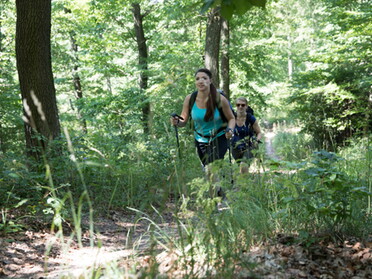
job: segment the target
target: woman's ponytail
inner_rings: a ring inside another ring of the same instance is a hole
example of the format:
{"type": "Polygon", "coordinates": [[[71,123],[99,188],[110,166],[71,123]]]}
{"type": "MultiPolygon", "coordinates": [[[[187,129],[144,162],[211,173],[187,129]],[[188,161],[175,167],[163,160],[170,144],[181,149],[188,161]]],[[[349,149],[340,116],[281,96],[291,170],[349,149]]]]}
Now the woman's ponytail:
{"type": "Polygon", "coordinates": [[[216,98],[217,100],[217,90],[215,86],[211,83],[210,86],[210,96],[207,101],[206,106],[207,108],[206,113],[204,119],[206,122],[211,121],[214,119],[214,112],[217,105],[216,98]]]}

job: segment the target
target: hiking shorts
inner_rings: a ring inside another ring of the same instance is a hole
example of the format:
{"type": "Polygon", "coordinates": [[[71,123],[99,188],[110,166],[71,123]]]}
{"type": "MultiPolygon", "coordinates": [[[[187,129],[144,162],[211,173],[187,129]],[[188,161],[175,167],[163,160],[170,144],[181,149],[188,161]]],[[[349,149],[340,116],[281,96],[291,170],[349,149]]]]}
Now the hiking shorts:
{"type": "Polygon", "coordinates": [[[209,143],[205,143],[199,142],[195,140],[195,143],[197,150],[198,155],[204,167],[205,166],[214,161],[219,159],[223,159],[225,155],[228,148],[228,142],[226,137],[225,134],[223,134],[215,139],[209,143]]]}

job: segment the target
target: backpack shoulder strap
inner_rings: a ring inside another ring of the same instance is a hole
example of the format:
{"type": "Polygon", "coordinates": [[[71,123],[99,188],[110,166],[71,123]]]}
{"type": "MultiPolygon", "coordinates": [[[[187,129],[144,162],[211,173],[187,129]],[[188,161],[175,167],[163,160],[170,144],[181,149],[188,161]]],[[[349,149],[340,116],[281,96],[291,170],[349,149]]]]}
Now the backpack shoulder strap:
{"type": "Polygon", "coordinates": [[[217,90],[216,99],[216,101],[217,107],[221,116],[223,123],[225,123],[224,127],[225,126],[227,126],[226,123],[227,123],[227,119],[223,111],[222,104],[222,100],[221,95],[223,95],[220,90],[217,90]]]}
{"type": "Polygon", "coordinates": [[[252,118],[253,114],[249,113],[247,113],[246,118],[245,124],[247,128],[251,131],[253,131],[253,127],[254,121],[252,124],[252,118]]]}
{"type": "Polygon", "coordinates": [[[191,112],[192,108],[195,103],[197,95],[197,93],[199,92],[195,91],[191,94],[189,101],[189,116],[191,120],[192,116],[191,118],[191,112]]]}
{"type": "MultiPolygon", "coordinates": [[[[218,109],[220,114],[223,121],[223,123],[227,123],[227,119],[224,114],[223,111],[222,106],[221,95],[223,95],[223,93],[221,93],[221,90],[218,90],[216,95],[216,99],[217,109],[218,109]]],[[[189,115],[190,119],[192,119],[191,115],[191,111],[193,106],[195,103],[197,96],[198,91],[195,91],[191,94],[189,102],[189,115]]]]}
{"type": "Polygon", "coordinates": [[[252,115],[254,115],[254,112],[252,108],[248,105],[246,110],[247,112],[248,113],[252,115]]]}

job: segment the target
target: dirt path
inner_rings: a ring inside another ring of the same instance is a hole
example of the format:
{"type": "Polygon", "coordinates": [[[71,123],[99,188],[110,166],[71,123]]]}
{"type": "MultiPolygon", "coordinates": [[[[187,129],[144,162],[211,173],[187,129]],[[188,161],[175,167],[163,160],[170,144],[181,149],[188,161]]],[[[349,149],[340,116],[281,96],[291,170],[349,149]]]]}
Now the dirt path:
{"type": "Polygon", "coordinates": [[[267,156],[271,159],[278,160],[280,159],[276,154],[273,147],[273,140],[275,136],[275,132],[271,131],[265,133],[265,148],[267,156]]]}
{"type": "MultiPolygon", "coordinates": [[[[149,263],[149,247],[148,222],[135,223],[136,216],[125,213],[115,212],[112,216],[98,219],[95,225],[101,233],[95,236],[95,248],[89,248],[89,239],[83,235],[83,247],[79,248],[76,240],[66,237],[64,243],[56,235],[45,232],[27,232],[0,238],[0,278],[50,279],[65,278],[77,278],[85,274],[90,279],[89,273],[93,268],[115,262],[122,269],[130,270],[134,263],[145,268],[149,263]]],[[[338,278],[342,279],[347,278],[357,279],[372,278],[372,242],[361,243],[354,238],[339,244],[322,242],[314,243],[308,248],[296,243],[294,236],[277,235],[276,238],[260,245],[251,247],[245,256],[250,258],[252,262],[259,264],[254,270],[258,278],[272,279],[303,278],[338,278]]],[[[170,253],[160,249],[156,258],[159,264],[159,269],[166,273],[177,258],[177,253],[170,253]]],[[[176,229],[169,213],[164,222],[158,225],[170,234],[176,233],[176,229]]],[[[169,278],[183,278],[178,273],[173,273],[169,278]]],[[[252,278],[243,276],[237,278],[252,278]]]]}
{"type": "MultiPolygon", "coordinates": [[[[45,228],[43,232],[31,231],[27,231],[22,233],[10,234],[5,237],[0,237],[0,278],[19,278],[38,279],[45,278],[52,279],[70,276],[69,278],[77,278],[82,274],[84,274],[93,267],[102,266],[110,262],[117,262],[126,259],[127,264],[133,263],[133,259],[141,261],[145,256],[149,243],[149,222],[144,220],[137,222],[138,218],[135,213],[125,212],[112,212],[111,216],[101,217],[95,221],[95,230],[101,232],[94,235],[94,248],[90,247],[90,243],[88,227],[88,221],[83,225],[86,229],[82,237],[82,241],[83,247],[79,247],[76,237],[66,235],[63,239],[57,235],[49,232],[45,228]]],[[[166,214],[163,217],[166,222],[158,224],[161,229],[168,230],[170,234],[174,228],[171,214],[166,214]]]]}
{"type": "MultiPolygon", "coordinates": [[[[138,216],[132,212],[125,212],[113,211],[107,216],[101,217],[95,220],[95,228],[99,233],[94,236],[95,245],[91,249],[87,231],[88,225],[87,221],[82,225],[85,229],[82,239],[82,248],[78,244],[75,237],[71,237],[68,233],[62,238],[48,231],[48,225],[38,226],[29,223],[26,227],[35,228],[25,232],[0,236],[0,278],[50,279],[65,278],[76,278],[92,270],[96,267],[115,262],[121,268],[130,270],[136,262],[139,267],[149,265],[149,222],[143,219],[138,222],[138,216]]],[[[297,244],[293,236],[278,235],[275,239],[251,248],[245,255],[258,265],[254,271],[260,278],[272,279],[305,278],[341,279],[348,278],[357,279],[372,278],[372,240],[362,243],[353,239],[338,244],[322,242],[314,243],[308,248],[297,244]]],[[[157,220],[157,216],[151,217],[161,229],[173,236],[177,236],[177,231],[173,217],[173,205],[169,204],[168,209],[163,212],[162,218],[157,220]]],[[[178,256],[160,249],[156,258],[160,269],[165,273],[169,271],[178,256]]],[[[265,148],[269,158],[279,160],[272,146],[272,141],[275,133],[265,133],[265,148]]],[[[174,273],[168,278],[183,278],[178,274],[174,273]]],[[[252,278],[243,274],[241,278],[252,278]]]]}

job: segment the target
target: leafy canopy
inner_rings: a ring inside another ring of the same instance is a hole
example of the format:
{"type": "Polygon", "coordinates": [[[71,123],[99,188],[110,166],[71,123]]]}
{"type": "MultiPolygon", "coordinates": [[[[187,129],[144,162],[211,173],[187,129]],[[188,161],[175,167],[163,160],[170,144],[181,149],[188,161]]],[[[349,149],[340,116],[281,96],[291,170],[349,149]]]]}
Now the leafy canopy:
{"type": "Polygon", "coordinates": [[[219,6],[220,4],[221,10],[221,15],[227,20],[232,19],[230,18],[234,15],[232,14],[242,15],[244,14],[250,9],[254,6],[265,8],[266,2],[266,0],[204,0],[204,4],[202,8],[202,13],[205,13],[209,8],[219,6]]]}

